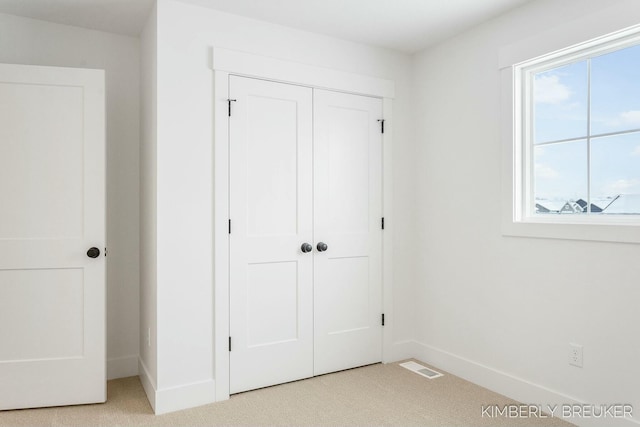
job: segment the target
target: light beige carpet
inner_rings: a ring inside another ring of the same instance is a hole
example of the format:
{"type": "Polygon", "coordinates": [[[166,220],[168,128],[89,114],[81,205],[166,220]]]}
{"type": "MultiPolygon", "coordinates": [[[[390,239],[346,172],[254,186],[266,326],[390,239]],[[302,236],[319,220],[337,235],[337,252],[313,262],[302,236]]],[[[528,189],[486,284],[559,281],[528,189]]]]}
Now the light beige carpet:
{"type": "Polygon", "coordinates": [[[108,382],[108,400],[106,404],[10,411],[0,412],[0,426],[285,426],[473,426],[527,426],[531,425],[550,426],[571,426],[558,418],[539,418],[517,419],[501,417],[493,418],[482,417],[482,405],[513,404],[517,402],[449,374],[430,380],[394,364],[378,364],[231,396],[231,400],[160,416],[154,416],[137,376],[108,382]]]}

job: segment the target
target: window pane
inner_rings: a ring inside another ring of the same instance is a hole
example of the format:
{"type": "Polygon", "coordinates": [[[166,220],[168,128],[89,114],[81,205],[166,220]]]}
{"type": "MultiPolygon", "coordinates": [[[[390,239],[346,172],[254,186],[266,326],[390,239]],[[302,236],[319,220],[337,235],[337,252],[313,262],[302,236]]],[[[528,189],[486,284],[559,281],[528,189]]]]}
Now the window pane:
{"type": "Polygon", "coordinates": [[[538,146],[534,147],[534,189],[535,209],[536,213],[583,213],[587,198],[587,147],[586,140],[576,141],[538,146]]]}
{"type": "Polygon", "coordinates": [[[603,214],[640,214],[640,133],[629,134],[591,139],[591,171],[592,203],[598,208],[591,208],[594,213],[601,209],[603,214]]]}
{"type": "Polygon", "coordinates": [[[640,46],[634,46],[593,58],[591,64],[591,131],[593,135],[640,128],[640,46]]]}
{"type": "Polygon", "coordinates": [[[587,137],[587,104],[588,92],[587,61],[582,61],[561,67],[535,74],[533,83],[534,121],[533,127],[534,133],[534,142],[537,143],[583,137],[587,137]]]}

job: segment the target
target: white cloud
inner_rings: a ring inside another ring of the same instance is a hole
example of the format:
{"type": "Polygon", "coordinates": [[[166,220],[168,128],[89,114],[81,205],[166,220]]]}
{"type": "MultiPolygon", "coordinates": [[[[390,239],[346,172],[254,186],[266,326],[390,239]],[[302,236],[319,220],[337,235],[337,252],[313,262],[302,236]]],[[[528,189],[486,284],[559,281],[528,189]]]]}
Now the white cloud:
{"type": "Polygon", "coordinates": [[[640,145],[639,145],[637,146],[636,146],[634,150],[631,154],[633,156],[640,156],[640,145]]]}
{"type": "Polygon", "coordinates": [[[554,179],[559,177],[560,173],[548,165],[540,163],[535,163],[535,176],[539,178],[550,179],[554,179]]]}
{"type": "Polygon", "coordinates": [[[640,180],[636,179],[620,179],[613,182],[608,185],[609,194],[617,194],[634,193],[640,190],[640,180]]]}
{"type": "Polygon", "coordinates": [[[620,114],[620,119],[621,123],[629,125],[636,125],[640,126],[640,110],[632,110],[621,113],[620,114]]]}
{"type": "Polygon", "coordinates": [[[570,98],[571,94],[570,88],[561,83],[559,75],[547,75],[535,78],[534,93],[534,98],[536,103],[553,104],[558,104],[566,101],[570,98]]]}
{"type": "Polygon", "coordinates": [[[640,110],[631,110],[624,112],[620,113],[613,118],[605,119],[594,119],[594,121],[602,123],[610,127],[631,126],[640,127],[640,110]]]}

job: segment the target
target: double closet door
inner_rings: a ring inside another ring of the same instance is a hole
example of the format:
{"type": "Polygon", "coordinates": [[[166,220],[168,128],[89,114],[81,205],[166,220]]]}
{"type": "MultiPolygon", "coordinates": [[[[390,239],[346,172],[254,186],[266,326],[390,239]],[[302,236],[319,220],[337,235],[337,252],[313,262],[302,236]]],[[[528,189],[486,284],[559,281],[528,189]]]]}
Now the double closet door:
{"type": "Polygon", "coordinates": [[[373,363],[380,362],[382,354],[382,192],[382,137],[378,120],[382,118],[382,99],[234,76],[230,76],[230,86],[230,236],[230,392],[235,393],[373,363]]]}

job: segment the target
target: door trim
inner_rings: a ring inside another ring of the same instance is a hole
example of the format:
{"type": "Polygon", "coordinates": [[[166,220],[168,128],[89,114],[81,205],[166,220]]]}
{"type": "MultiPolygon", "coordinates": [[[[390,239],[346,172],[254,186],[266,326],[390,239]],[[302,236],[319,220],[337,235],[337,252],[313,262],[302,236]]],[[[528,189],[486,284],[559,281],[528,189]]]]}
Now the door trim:
{"type": "Polygon", "coordinates": [[[382,239],[382,301],[385,318],[383,333],[382,363],[392,362],[393,328],[393,265],[392,261],[394,220],[392,208],[393,191],[392,170],[393,99],[395,95],[395,82],[388,80],[297,63],[214,47],[212,51],[212,63],[214,86],[214,213],[213,218],[214,240],[214,304],[213,327],[215,390],[216,401],[229,399],[229,318],[230,314],[229,297],[229,143],[228,101],[230,74],[306,86],[315,89],[324,89],[360,95],[377,97],[382,99],[385,130],[382,136],[382,213],[386,221],[382,239]]]}
{"type": "Polygon", "coordinates": [[[226,72],[233,74],[292,84],[296,84],[309,87],[390,99],[395,98],[395,83],[389,80],[293,62],[221,48],[213,48],[212,67],[215,71],[226,72]]]}

